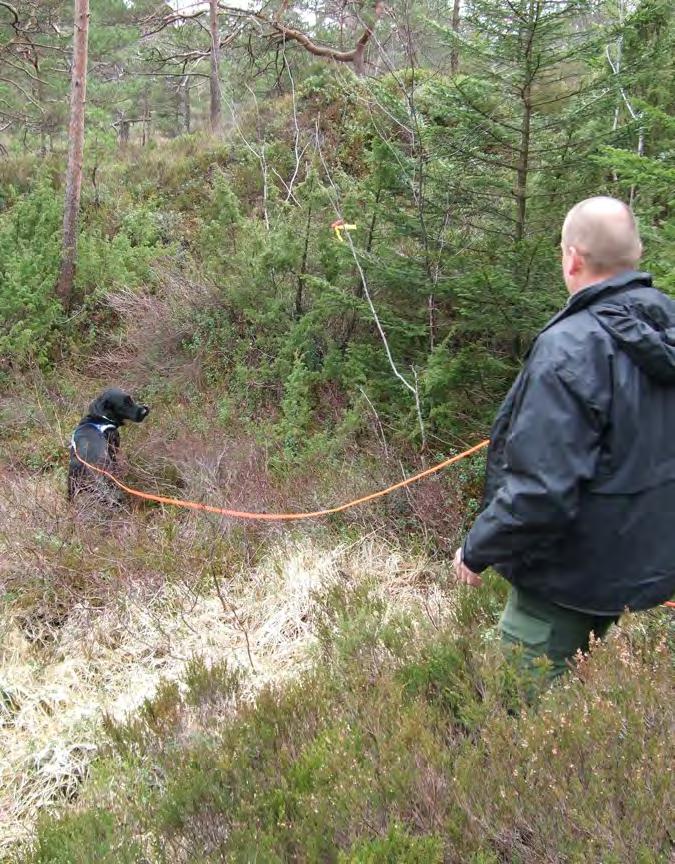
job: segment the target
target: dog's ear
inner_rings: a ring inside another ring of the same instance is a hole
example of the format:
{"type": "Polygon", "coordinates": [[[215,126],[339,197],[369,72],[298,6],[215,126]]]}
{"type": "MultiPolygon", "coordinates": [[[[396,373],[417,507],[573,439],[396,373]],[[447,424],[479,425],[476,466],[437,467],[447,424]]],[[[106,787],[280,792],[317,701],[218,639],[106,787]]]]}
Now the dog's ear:
{"type": "Polygon", "coordinates": [[[93,416],[101,416],[110,419],[115,419],[116,412],[116,397],[119,391],[112,389],[105,390],[95,399],[91,403],[89,407],[89,414],[93,416]]]}
{"type": "Polygon", "coordinates": [[[89,404],[88,414],[92,416],[104,416],[106,412],[107,401],[104,394],[101,394],[89,404]]]}

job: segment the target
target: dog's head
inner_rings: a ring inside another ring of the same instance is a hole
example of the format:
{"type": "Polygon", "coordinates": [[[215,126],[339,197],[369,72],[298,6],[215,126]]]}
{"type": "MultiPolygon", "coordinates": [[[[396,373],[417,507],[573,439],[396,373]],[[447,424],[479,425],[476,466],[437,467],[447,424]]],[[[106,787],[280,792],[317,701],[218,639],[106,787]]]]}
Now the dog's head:
{"type": "Polygon", "coordinates": [[[102,393],[90,404],[88,412],[90,416],[106,419],[118,425],[122,425],[126,419],[135,422],[142,422],[149,412],[148,406],[137,404],[129,394],[117,388],[109,388],[102,393]]]}

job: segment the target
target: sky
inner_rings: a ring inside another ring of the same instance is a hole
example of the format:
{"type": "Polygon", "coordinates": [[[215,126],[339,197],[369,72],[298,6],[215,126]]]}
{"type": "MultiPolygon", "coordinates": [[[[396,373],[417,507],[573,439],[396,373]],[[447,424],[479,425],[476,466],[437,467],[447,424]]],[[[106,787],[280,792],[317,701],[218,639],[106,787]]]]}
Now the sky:
{"type": "MultiPolygon", "coordinates": [[[[209,7],[207,0],[168,0],[169,5],[177,11],[192,11],[209,7]]],[[[226,0],[231,5],[243,9],[252,9],[260,5],[256,0],[226,0]]],[[[316,20],[316,16],[311,12],[306,11],[302,13],[302,18],[310,27],[316,20]]]]}

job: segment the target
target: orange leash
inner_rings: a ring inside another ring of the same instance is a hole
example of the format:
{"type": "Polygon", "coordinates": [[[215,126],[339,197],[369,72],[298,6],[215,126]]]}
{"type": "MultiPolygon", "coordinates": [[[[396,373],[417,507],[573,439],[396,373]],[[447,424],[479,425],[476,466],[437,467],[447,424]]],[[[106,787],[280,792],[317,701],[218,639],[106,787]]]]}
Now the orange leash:
{"type": "Polygon", "coordinates": [[[484,440],[473,447],[413,476],[379,491],[335,507],[316,511],[277,514],[273,513],[260,513],[223,508],[187,500],[168,497],[147,493],[128,487],[109,472],[89,463],[80,456],[74,444],[72,449],[77,460],[89,469],[110,479],[116,486],[132,496],[145,500],[194,510],[203,511],[240,519],[274,521],[287,521],[309,519],[334,514],[385,496],[398,489],[409,485],[473,454],[489,444],[489,440],[484,440]]]}
{"type": "MultiPolygon", "coordinates": [[[[130,495],[145,500],[247,520],[286,521],[309,519],[334,514],[385,496],[398,489],[409,485],[471,455],[487,446],[490,440],[485,440],[471,448],[413,476],[379,491],[335,507],[316,511],[277,514],[240,511],[192,501],[156,495],[140,491],[127,486],[120,481],[111,473],[89,463],[80,456],[74,444],[72,449],[77,460],[89,469],[107,477],[118,487],[130,495]]],[[[666,601],[663,606],[675,609],[675,601],[666,601]]]]}

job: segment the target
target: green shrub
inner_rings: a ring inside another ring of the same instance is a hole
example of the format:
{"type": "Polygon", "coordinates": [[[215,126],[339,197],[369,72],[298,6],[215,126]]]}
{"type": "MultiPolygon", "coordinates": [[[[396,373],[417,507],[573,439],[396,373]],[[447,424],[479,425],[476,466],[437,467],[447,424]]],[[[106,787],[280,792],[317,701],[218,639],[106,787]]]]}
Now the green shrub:
{"type": "Polygon", "coordinates": [[[119,816],[101,808],[65,817],[57,825],[51,826],[47,820],[41,823],[38,830],[39,837],[33,860],[42,864],[91,864],[95,861],[99,864],[137,864],[142,858],[142,848],[124,829],[119,816]]]}
{"type": "Polygon", "coordinates": [[[282,439],[285,455],[291,460],[299,454],[304,448],[312,415],[312,383],[313,377],[306,367],[301,357],[296,355],[293,368],[286,382],[284,395],[281,404],[282,415],[279,424],[279,433],[282,439]]]}
{"type": "Polygon", "coordinates": [[[75,316],[66,320],[60,301],[54,296],[61,256],[62,192],[54,189],[50,178],[44,172],[38,175],[29,191],[0,217],[0,354],[11,357],[16,367],[32,362],[42,367],[49,366],[57,353],[66,354],[71,340],[75,340],[79,332],[83,341],[97,338],[96,322],[90,318],[90,308],[116,286],[132,287],[149,278],[149,263],[158,254],[160,240],[152,212],[148,210],[132,210],[125,215],[117,232],[111,237],[105,235],[101,226],[93,220],[90,226],[83,218],[80,232],[74,293],[77,302],[84,305],[75,316]]]}
{"type": "Polygon", "coordinates": [[[357,842],[348,852],[341,852],[338,857],[338,864],[441,864],[444,860],[443,851],[444,843],[441,837],[417,837],[409,835],[403,826],[395,823],[389,829],[385,837],[357,842]]]}
{"type": "Polygon", "coordinates": [[[64,317],[61,305],[54,295],[54,291],[60,258],[59,235],[62,217],[62,208],[47,177],[43,174],[37,180],[28,194],[18,200],[14,207],[0,217],[0,354],[13,357],[17,364],[33,359],[42,366],[46,363],[59,339],[64,317]]]}
{"type": "Polygon", "coordinates": [[[273,862],[428,862],[451,860],[490,864],[505,860],[536,864],[555,860],[666,863],[669,855],[668,823],[672,746],[671,653],[664,639],[669,621],[661,612],[647,614],[643,624],[617,633],[531,707],[523,697],[530,682],[520,678],[517,663],[504,661],[481,629],[492,622],[503,591],[494,591],[489,578],[487,587],[456,608],[454,623],[439,633],[421,619],[390,618],[370,588],[345,592],[333,588],[320,601],[318,632],[321,647],[314,669],[282,688],[266,687],[251,703],[239,697],[238,676],[225,665],[208,669],[197,659],[189,666],[186,690],[167,685],[126,725],[109,724],[114,750],[94,770],[85,799],[89,802],[74,821],[69,814],[41,822],[37,848],[73,848],[74,860],[93,860],[110,817],[96,804],[110,784],[95,781],[118,773],[125,796],[110,803],[128,831],[147,838],[162,861],[173,850],[199,862],[263,860],[273,862]]]}

